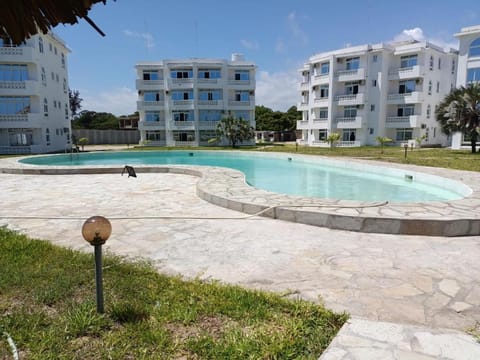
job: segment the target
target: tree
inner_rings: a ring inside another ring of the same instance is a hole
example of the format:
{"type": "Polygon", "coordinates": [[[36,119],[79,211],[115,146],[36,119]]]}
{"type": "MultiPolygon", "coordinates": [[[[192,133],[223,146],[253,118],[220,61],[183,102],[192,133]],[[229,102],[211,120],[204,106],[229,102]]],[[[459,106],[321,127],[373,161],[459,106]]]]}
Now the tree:
{"type": "Polygon", "coordinates": [[[94,111],[89,111],[85,110],[80,112],[76,118],[72,122],[72,128],[77,129],[95,129],[99,130],[116,129],[119,127],[118,118],[114,115],[110,113],[103,113],[105,112],[98,113],[94,111]]]}
{"type": "Polygon", "coordinates": [[[78,113],[78,111],[82,108],[81,103],[84,99],[80,98],[79,91],[77,90],[73,90],[69,89],[68,91],[69,97],[69,105],[72,116],[73,117],[75,117],[78,113]]]}
{"type": "Polygon", "coordinates": [[[288,109],[287,112],[275,111],[267,107],[261,105],[255,107],[256,129],[260,131],[286,131],[295,130],[296,126],[296,121],[301,118],[301,113],[297,111],[296,106],[293,106],[288,109]]]}
{"type": "Polygon", "coordinates": [[[390,142],[394,141],[393,140],[387,137],[376,136],[376,140],[381,146],[381,154],[385,153],[384,152],[384,144],[390,142]]]}
{"type": "Polygon", "coordinates": [[[234,148],[239,143],[243,141],[252,139],[255,135],[254,128],[250,126],[249,122],[240,118],[237,118],[233,116],[228,116],[219,121],[217,127],[216,132],[219,137],[224,137],[228,140],[230,145],[234,148]]]}
{"type": "Polygon", "coordinates": [[[82,151],[84,151],[84,146],[89,143],[89,139],[84,137],[78,140],[78,143],[81,147],[82,145],[82,151]]]}
{"type": "Polygon", "coordinates": [[[336,142],[338,142],[340,139],[340,134],[338,133],[330,133],[326,139],[327,142],[330,146],[330,148],[333,148],[336,142]]]}
{"type": "Polygon", "coordinates": [[[476,143],[480,136],[480,83],[473,83],[466,86],[455,89],[443,99],[443,100],[438,106],[436,112],[436,118],[440,125],[443,132],[448,135],[454,132],[461,132],[465,135],[470,138],[472,154],[476,152],[476,143]]]}

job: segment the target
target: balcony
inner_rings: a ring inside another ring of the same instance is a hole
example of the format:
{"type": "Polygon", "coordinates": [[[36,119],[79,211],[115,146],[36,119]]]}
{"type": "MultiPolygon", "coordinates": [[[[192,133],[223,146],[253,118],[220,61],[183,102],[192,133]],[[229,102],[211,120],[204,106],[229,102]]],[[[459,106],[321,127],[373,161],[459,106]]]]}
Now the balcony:
{"type": "Polygon", "coordinates": [[[168,79],[168,87],[171,89],[185,89],[185,88],[189,89],[193,88],[194,84],[194,79],[192,78],[181,78],[179,79],[175,78],[173,79],[168,79]]]}
{"type": "Polygon", "coordinates": [[[309,122],[308,120],[301,120],[297,121],[296,129],[299,130],[305,130],[310,129],[309,122]]]}
{"type": "Polygon", "coordinates": [[[418,65],[414,65],[416,66],[401,68],[391,69],[388,74],[388,80],[400,80],[417,78],[422,77],[425,75],[425,70],[424,66],[418,65]]]}
{"type": "Polygon", "coordinates": [[[200,108],[222,108],[223,110],[223,100],[198,100],[198,102],[197,102],[200,108]]]}
{"type": "Polygon", "coordinates": [[[413,128],[418,127],[420,126],[419,121],[419,116],[417,115],[413,115],[409,116],[405,116],[387,117],[385,123],[385,127],[388,128],[413,128]]]}
{"type": "Polygon", "coordinates": [[[164,104],[163,99],[160,101],[137,101],[137,110],[142,111],[140,110],[147,111],[156,110],[160,110],[164,108],[164,104]]]}
{"type": "Polygon", "coordinates": [[[28,113],[26,114],[4,114],[0,115],[0,128],[21,128],[38,127],[42,124],[39,123],[43,120],[43,114],[37,113],[28,113]]]}
{"type": "Polygon", "coordinates": [[[38,81],[32,80],[28,80],[24,81],[0,81],[0,95],[18,96],[22,96],[37,95],[39,91],[39,85],[38,81]]]}
{"type": "Polygon", "coordinates": [[[186,147],[192,147],[197,146],[196,142],[194,141],[178,141],[178,140],[173,142],[173,146],[186,147]]]}
{"type": "Polygon", "coordinates": [[[208,78],[199,78],[198,77],[197,82],[199,86],[206,85],[210,86],[211,84],[215,84],[220,83],[218,82],[222,80],[219,78],[212,79],[208,78]]]}
{"type": "Polygon", "coordinates": [[[337,81],[342,82],[350,81],[363,80],[365,79],[365,69],[363,68],[357,68],[359,69],[347,70],[342,70],[338,71],[335,73],[336,79],[337,81]]]}
{"type": "Polygon", "coordinates": [[[255,84],[254,85],[254,81],[250,80],[241,80],[229,79],[227,83],[231,86],[245,88],[253,88],[255,84]]]}
{"type": "Polygon", "coordinates": [[[335,142],[335,147],[359,147],[361,146],[361,142],[359,141],[340,141],[336,143],[335,142]]]}
{"type": "Polygon", "coordinates": [[[364,102],[364,94],[362,93],[356,93],[358,94],[339,95],[335,97],[335,100],[339,106],[358,105],[363,104],[364,102]]]}
{"type": "Polygon", "coordinates": [[[164,80],[147,80],[137,79],[136,82],[136,86],[137,90],[154,90],[163,89],[164,87],[164,80]]]}
{"type": "Polygon", "coordinates": [[[163,120],[159,120],[161,121],[140,121],[138,124],[138,129],[141,130],[154,130],[157,128],[165,129],[165,121],[163,120]]]}
{"type": "Polygon", "coordinates": [[[313,125],[312,123],[311,129],[327,129],[328,127],[328,118],[314,118],[313,121],[313,125]]]}
{"type": "Polygon", "coordinates": [[[187,110],[194,109],[194,100],[190,99],[191,100],[172,100],[173,107],[178,110],[187,110]]]}
{"type": "Polygon", "coordinates": [[[336,121],[337,128],[341,129],[350,128],[361,128],[362,126],[362,118],[361,116],[357,116],[355,117],[339,117],[335,119],[336,121]]]}
{"type": "Polygon", "coordinates": [[[37,61],[34,57],[36,53],[34,48],[26,46],[20,47],[0,47],[0,57],[3,62],[12,62],[16,63],[21,62],[26,62],[31,63],[37,61]]]}
{"type": "Polygon", "coordinates": [[[198,128],[201,129],[216,129],[216,128],[220,121],[217,121],[213,120],[211,121],[199,121],[198,124],[198,128]]]}
{"type": "Polygon", "coordinates": [[[300,84],[300,90],[309,90],[309,81],[302,81],[300,84]]]}
{"type": "Polygon", "coordinates": [[[388,95],[387,99],[387,103],[390,104],[398,104],[417,103],[421,103],[423,100],[423,92],[412,92],[410,93],[393,93],[388,95]]]}
{"type": "Polygon", "coordinates": [[[16,145],[18,146],[0,146],[0,154],[28,154],[32,153],[32,146],[23,146],[16,145]]]}
{"type": "Polygon", "coordinates": [[[251,100],[243,101],[229,100],[229,106],[232,107],[238,107],[242,108],[254,106],[255,102],[251,100]]]}
{"type": "Polygon", "coordinates": [[[194,130],[195,128],[195,122],[193,121],[171,121],[172,129],[173,130],[194,130]]]}
{"type": "Polygon", "coordinates": [[[298,102],[297,109],[299,111],[304,111],[308,110],[308,99],[307,101],[303,101],[299,103],[298,102]]]}
{"type": "Polygon", "coordinates": [[[319,98],[314,98],[314,107],[327,107],[329,102],[329,97],[317,97],[319,98]]]}
{"type": "Polygon", "coordinates": [[[329,83],[329,73],[325,74],[314,75],[312,78],[312,85],[327,84],[329,83]]]}

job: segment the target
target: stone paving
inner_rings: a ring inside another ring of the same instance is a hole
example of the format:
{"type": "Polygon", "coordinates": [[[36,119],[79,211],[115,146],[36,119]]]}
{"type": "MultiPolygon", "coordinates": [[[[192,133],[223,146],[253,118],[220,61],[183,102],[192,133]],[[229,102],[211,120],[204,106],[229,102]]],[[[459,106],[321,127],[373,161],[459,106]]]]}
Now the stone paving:
{"type": "Polygon", "coordinates": [[[367,336],[362,328],[346,326],[321,359],[469,359],[468,354],[478,354],[478,345],[468,337],[441,328],[463,331],[480,321],[480,242],[479,236],[452,237],[393,235],[343,231],[260,217],[248,217],[243,213],[213,205],[196,196],[198,178],[188,175],[165,173],[152,174],[142,173],[136,178],[120,177],[121,168],[115,174],[75,175],[28,175],[0,174],[1,188],[0,222],[34,237],[46,239],[60,245],[91,252],[91,247],[81,238],[80,229],[84,220],[93,215],[102,215],[112,219],[113,233],[106,246],[108,251],[131,257],[147,257],[162,272],[206,279],[216,279],[249,287],[275,291],[323,303],[332,310],[349,312],[353,316],[352,325],[358,321],[368,329],[375,329],[367,336]],[[402,342],[395,336],[384,339],[383,322],[393,322],[392,329],[401,329],[402,342]],[[436,339],[435,344],[445,342],[455,349],[449,352],[443,348],[427,347],[428,339],[436,339]],[[469,352],[454,353],[460,346],[469,352]],[[369,347],[379,352],[367,352],[369,347]],[[470,346],[463,345],[469,338],[470,346]]]}

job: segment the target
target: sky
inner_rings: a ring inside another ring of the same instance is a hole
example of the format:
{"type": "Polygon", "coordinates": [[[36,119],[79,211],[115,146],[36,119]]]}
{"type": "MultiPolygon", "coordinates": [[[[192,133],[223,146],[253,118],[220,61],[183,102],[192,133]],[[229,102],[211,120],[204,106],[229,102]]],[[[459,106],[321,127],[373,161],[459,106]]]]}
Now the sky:
{"type": "Polygon", "coordinates": [[[426,40],[444,47],[458,47],[454,34],[459,32],[461,28],[480,24],[480,8],[477,0],[347,0],[337,1],[315,0],[190,0],[172,1],[150,0],[107,0],[107,4],[97,3],[88,15],[107,36],[101,37],[84,19],[74,25],[59,25],[52,30],[63,39],[71,51],[68,57],[69,87],[79,91],[82,99],[82,109],[124,115],[136,112],[135,64],[144,61],[159,61],[163,59],[206,58],[230,59],[232,53],[242,53],[246,60],[256,62],[256,104],[266,106],[274,110],[285,111],[299,101],[299,70],[311,55],[351,46],[409,39],[426,40]]]}

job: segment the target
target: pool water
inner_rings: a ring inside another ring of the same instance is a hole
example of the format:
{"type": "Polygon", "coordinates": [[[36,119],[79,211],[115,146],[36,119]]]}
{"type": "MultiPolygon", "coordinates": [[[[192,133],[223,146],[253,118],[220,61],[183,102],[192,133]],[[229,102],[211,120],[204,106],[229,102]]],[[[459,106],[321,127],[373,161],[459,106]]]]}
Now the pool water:
{"type": "Polygon", "coordinates": [[[257,188],[278,193],[322,198],[367,201],[417,202],[426,201],[442,201],[459,199],[465,197],[460,192],[456,192],[455,184],[451,180],[451,186],[438,186],[431,183],[423,183],[412,179],[405,175],[389,176],[381,171],[382,167],[373,167],[376,171],[363,171],[342,166],[332,166],[332,162],[324,163],[321,159],[299,160],[286,154],[272,156],[268,154],[212,151],[133,151],[131,152],[106,152],[59,155],[32,157],[21,160],[20,162],[37,165],[63,166],[108,165],[117,165],[121,168],[126,165],[134,166],[139,164],[150,165],[200,165],[225,167],[235,169],[245,173],[247,183],[257,188]]]}

